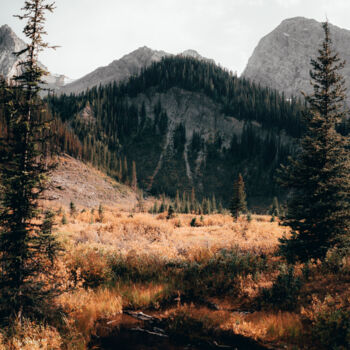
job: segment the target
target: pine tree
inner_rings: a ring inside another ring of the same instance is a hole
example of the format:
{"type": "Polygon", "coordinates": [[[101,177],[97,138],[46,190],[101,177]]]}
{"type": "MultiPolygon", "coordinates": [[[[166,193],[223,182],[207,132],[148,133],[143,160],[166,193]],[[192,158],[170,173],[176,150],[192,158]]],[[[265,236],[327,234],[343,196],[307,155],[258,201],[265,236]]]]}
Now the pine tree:
{"type": "Polygon", "coordinates": [[[174,217],[174,210],[172,205],[169,205],[167,217],[167,219],[170,219],[174,217]]]}
{"type": "Polygon", "coordinates": [[[99,220],[98,218],[99,222],[103,222],[104,214],[104,209],[101,203],[100,202],[98,210],[99,220]]]}
{"type": "Polygon", "coordinates": [[[42,77],[46,72],[38,65],[38,54],[49,45],[43,41],[45,12],[53,12],[53,4],[46,4],[46,0],[26,0],[23,8],[24,14],[16,17],[27,21],[23,33],[31,40],[22,51],[15,54],[25,58],[19,62],[19,75],[14,78],[14,83],[6,88],[6,97],[1,101],[1,108],[6,116],[6,134],[1,140],[0,168],[2,185],[4,190],[0,211],[0,322],[10,322],[15,318],[44,316],[51,303],[52,298],[60,292],[60,282],[56,279],[54,264],[60,249],[52,233],[53,213],[44,213],[39,206],[39,201],[46,186],[46,179],[54,166],[47,158],[48,145],[50,134],[50,120],[39,95],[43,83],[42,77]]]}
{"type": "Polygon", "coordinates": [[[336,127],[344,115],[343,106],[345,96],[344,81],[338,71],[345,65],[333,51],[328,22],[324,22],[323,27],[325,36],[317,58],[311,60],[312,70],[310,74],[312,81],[313,93],[305,96],[309,109],[304,115],[305,133],[301,141],[301,150],[297,159],[290,159],[290,163],[282,168],[280,172],[280,183],[291,190],[291,199],[288,204],[288,211],[284,223],[292,228],[292,237],[281,239],[280,252],[290,261],[306,261],[312,258],[324,258],[329,248],[343,245],[346,237],[350,232],[350,166],[348,141],[336,131],[336,127]]]}
{"type": "Polygon", "coordinates": [[[131,186],[134,191],[138,190],[137,189],[137,179],[136,168],[136,164],[134,160],[132,163],[132,182],[131,186]]]}
{"type": "Polygon", "coordinates": [[[213,194],[212,199],[212,206],[211,204],[212,213],[216,213],[217,211],[217,206],[216,201],[215,194],[213,194]]]}
{"type": "Polygon", "coordinates": [[[73,217],[74,217],[77,211],[75,204],[72,200],[70,203],[70,216],[73,217]]]}
{"type": "Polygon", "coordinates": [[[243,212],[247,209],[246,200],[245,188],[243,178],[241,174],[239,174],[239,175],[235,182],[234,181],[233,189],[233,193],[230,208],[231,213],[233,217],[237,220],[241,212],[243,212]]]}
{"type": "Polygon", "coordinates": [[[195,190],[196,189],[192,188],[191,193],[191,197],[190,210],[191,212],[195,212],[196,208],[195,190]]]}
{"type": "Polygon", "coordinates": [[[181,210],[181,203],[179,195],[179,191],[177,189],[176,193],[175,202],[175,210],[176,212],[180,212],[181,210]]]}
{"type": "Polygon", "coordinates": [[[280,213],[278,199],[277,197],[274,197],[273,200],[270,212],[270,215],[277,217],[279,217],[280,213]]]}

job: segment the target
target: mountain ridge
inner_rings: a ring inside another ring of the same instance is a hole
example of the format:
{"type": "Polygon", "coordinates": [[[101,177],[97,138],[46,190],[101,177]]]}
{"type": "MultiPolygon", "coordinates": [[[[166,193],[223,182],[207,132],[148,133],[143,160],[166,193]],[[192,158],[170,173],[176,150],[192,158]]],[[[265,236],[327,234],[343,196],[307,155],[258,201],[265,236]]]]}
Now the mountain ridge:
{"type": "MultiPolygon", "coordinates": [[[[64,86],[58,90],[58,94],[80,93],[95,86],[104,85],[115,82],[118,83],[125,81],[132,76],[137,75],[144,69],[148,67],[155,62],[159,62],[163,57],[176,56],[161,50],[154,50],[146,46],[143,46],[131,52],[122,56],[121,58],[113,60],[110,64],[96,68],[96,69],[71,83],[64,86]]],[[[196,51],[192,49],[188,49],[177,55],[189,57],[210,62],[216,62],[212,59],[209,59],[202,56],[196,51]]]]}
{"type": "MultiPolygon", "coordinates": [[[[292,17],[284,20],[272,31],[260,39],[260,40],[249,59],[242,76],[261,84],[285,93],[289,97],[292,95],[301,97],[300,90],[309,93],[313,92],[310,83],[309,70],[311,69],[310,60],[318,55],[318,49],[324,36],[323,30],[320,22],[303,17],[292,17]]],[[[341,73],[346,78],[346,87],[350,92],[350,30],[344,29],[330,24],[330,32],[333,43],[334,50],[338,52],[341,59],[345,59],[348,62],[341,73]]],[[[350,95],[346,100],[350,107],[350,95]]]]}

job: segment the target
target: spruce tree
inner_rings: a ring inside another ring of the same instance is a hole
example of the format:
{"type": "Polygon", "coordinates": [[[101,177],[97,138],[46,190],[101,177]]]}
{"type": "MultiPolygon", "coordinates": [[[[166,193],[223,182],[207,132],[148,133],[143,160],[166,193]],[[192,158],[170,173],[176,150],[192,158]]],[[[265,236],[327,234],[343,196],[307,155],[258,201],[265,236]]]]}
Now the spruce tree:
{"type": "Polygon", "coordinates": [[[246,198],[245,188],[243,178],[241,174],[239,174],[239,175],[235,182],[234,181],[233,189],[233,193],[231,201],[230,210],[233,217],[237,220],[241,212],[243,212],[247,209],[246,198]]]}
{"type": "Polygon", "coordinates": [[[280,213],[278,199],[279,198],[275,197],[274,196],[273,201],[271,206],[270,215],[277,217],[279,217],[280,213]]]}
{"type": "Polygon", "coordinates": [[[279,251],[290,261],[306,261],[312,258],[324,258],[329,248],[343,245],[350,232],[350,172],[349,149],[348,141],[336,131],[336,126],[344,116],[344,111],[343,107],[345,95],[344,81],[339,71],[344,65],[337,54],[333,51],[328,22],[323,23],[324,39],[317,58],[311,60],[312,69],[310,73],[313,93],[305,96],[309,108],[303,117],[305,125],[305,133],[301,141],[301,150],[297,159],[290,159],[289,164],[280,170],[280,183],[291,190],[291,199],[288,204],[288,211],[284,220],[284,224],[290,226],[292,230],[292,238],[282,238],[279,251]]]}
{"type": "Polygon", "coordinates": [[[136,168],[136,164],[134,160],[132,163],[132,181],[131,186],[134,191],[138,190],[137,189],[137,179],[136,168]]]}
{"type": "Polygon", "coordinates": [[[19,62],[19,75],[14,78],[14,82],[6,88],[6,96],[0,103],[6,117],[6,134],[1,138],[0,157],[1,184],[4,189],[0,211],[0,321],[8,323],[15,318],[38,316],[44,316],[49,307],[51,298],[60,293],[60,284],[55,275],[54,263],[60,248],[52,233],[53,213],[49,212],[45,214],[39,205],[39,201],[46,187],[46,179],[53,167],[47,156],[50,120],[39,95],[43,85],[42,77],[46,72],[38,65],[38,53],[49,46],[43,41],[45,13],[53,11],[53,4],[47,4],[45,0],[26,0],[23,8],[24,14],[16,17],[27,21],[23,32],[29,39],[29,44],[17,55],[25,58],[19,62]]]}
{"type": "Polygon", "coordinates": [[[181,203],[178,189],[176,192],[175,203],[175,210],[176,212],[180,212],[181,210],[181,203]]]}
{"type": "Polygon", "coordinates": [[[216,201],[215,194],[213,194],[212,199],[212,206],[211,204],[212,213],[216,213],[217,211],[217,206],[216,201]]]}

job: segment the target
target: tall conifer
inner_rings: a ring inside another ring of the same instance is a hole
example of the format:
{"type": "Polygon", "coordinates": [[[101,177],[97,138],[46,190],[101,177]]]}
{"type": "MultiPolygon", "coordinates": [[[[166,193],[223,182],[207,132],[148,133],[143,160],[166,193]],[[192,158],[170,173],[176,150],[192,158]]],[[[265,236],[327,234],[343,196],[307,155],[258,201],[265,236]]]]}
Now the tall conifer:
{"type": "Polygon", "coordinates": [[[52,167],[48,163],[46,150],[49,137],[49,130],[50,122],[39,95],[43,83],[42,78],[46,73],[38,63],[38,54],[49,45],[43,41],[45,18],[46,11],[53,12],[54,4],[47,4],[45,0],[26,0],[23,8],[24,14],[16,17],[27,21],[23,32],[29,40],[29,44],[17,55],[25,58],[19,63],[19,75],[14,78],[14,83],[6,88],[6,96],[1,102],[6,118],[6,135],[1,138],[0,153],[0,161],[1,183],[4,189],[4,193],[0,209],[0,321],[7,323],[16,317],[44,315],[52,297],[59,292],[60,286],[54,274],[53,264],[60,248],[52,234],[53,214],[48,212],[44,214],[39,205],[39,200],[45,188],[46,179],[52,167]]]}
{"type": "Polygon", "coordinates": [[[288,205],[288,211],[284,223],[292,228],[292,237],[281,239],[280,251],[291,261],[299,260],[306,261],[311,258],[324,258],[328,249],[335,246],[342,246],[350,231],[350,175],[349,146],[348,141],[336,131],[336,126],[344,116],[344,94],[345,90],[343,77],[339,74],[339,70],[344,67],[345,62],[341,61],[337,53],[333,52],[328,22],[324,22],[323,27],[325,36],[317,58],[311,60],[312,69],[310,73],[313,93],[305,96],[309,109],[304,118],[306,130],[301,143],[301,150],[298,158],[290,161],[289,165],[282,167],[280,174],[280,180],[283,185],[291,190],[291,199],[288,205]]]}
{"type": "Polygon", "coordinates": [[[241,174],[239,174],[239,175],[235,182],[234,181],[233,189],[233,193],[231,201],[230,210],[233,217],[237,220],[241,212],[245,211],[247,209],[246,198],[245,188],[243,178],[241,174]]]}

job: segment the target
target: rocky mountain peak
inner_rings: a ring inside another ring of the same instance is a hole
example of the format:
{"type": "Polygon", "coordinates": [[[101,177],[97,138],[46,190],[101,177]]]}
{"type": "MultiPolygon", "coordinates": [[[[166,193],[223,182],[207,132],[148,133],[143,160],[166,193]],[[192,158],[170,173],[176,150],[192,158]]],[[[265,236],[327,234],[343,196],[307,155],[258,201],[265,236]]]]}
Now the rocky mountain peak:
{"type": "MultiPolygon", "coordinates": [[[[318,49],[324,37],[324,33],[320,22],[315,20],[302,17],[295,17],[284,20],[271,32],[262,38],[253,52],[243,73],[244,77],[251,79],[263,85],[285,92],[287,96],[293,95],[300,96],[300,91],[311,92],[309,72],[310,68],[310,60],[318,55],[318,49]]],[[[348,91],[350,87],[350,31],[330,24],[330,32],[333,43],[334,50],[338,52],[341,58],[349,62],[341,72],[345,78],[348,91]]],[[[350,95],[348,101],[350,106],[350,95]]]]}
{"type": "MultiPolygon", "coordinates": [[[[13,52],[18,52],[22,50],[26,47],[26,43],[18,37],[12,29],[7,24],[3,24],[5,25],[0,26],[0,75],[7,79],[11,79],[15,75],[19,74],[19,70],[18,63],[22,56],[18,58],[13,52]]],[[[55,89],[58,87],[63,86],[69,78],[63,75],[57,74],[50,74],[44,77],[48,88],[55,89]]],[[[46,70],[47,68],[39,62],[39,65],[46,70]]]]}
{"type": "Polygon", "coordinates": [[[180,56],[187,57],[195,58],[195,59],[208,62],[214,63],[216,62],[212,59],[209,59],[200,55],[197,51],[192,49],[188,49],[179,54],[180,56]]]}
{"type": "MultiPolygon", "coordinates": [[[[123,56],[119,59],[115,60],[106,66],[97,68],[97,69],[70,84],[68,84],[61,88],[58,92],[67,94],[74,93],[79,93],[94,86],[105,85],[114,82],[119,82],[124,81],[131,76],[139,74],[142,68],[146,68],[155,62],[159,62],[164,57],[173,55],[161,50],[154,50],[146,46],[143,46],[123,56]]],[[[194,50],[187,50],[179,54],[179,55],[212,62],[214,61],[203,57],[199,53],[194,50]]]]}
{"type": "Polygon", "coordinates": [[[13,53],[21,50],[25,47],[25,43],[19,38],[17,36],[7,24],[0,27],[0,75],[6,78],[10,78],[17,73],[17,69],[18,57],[13,53]]]}

